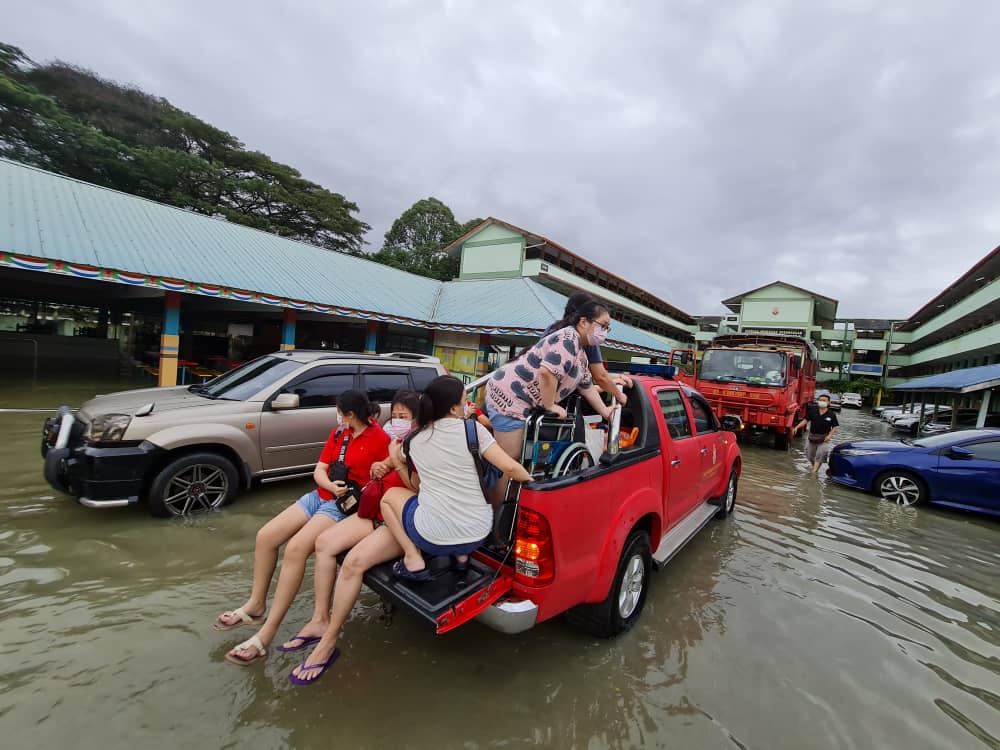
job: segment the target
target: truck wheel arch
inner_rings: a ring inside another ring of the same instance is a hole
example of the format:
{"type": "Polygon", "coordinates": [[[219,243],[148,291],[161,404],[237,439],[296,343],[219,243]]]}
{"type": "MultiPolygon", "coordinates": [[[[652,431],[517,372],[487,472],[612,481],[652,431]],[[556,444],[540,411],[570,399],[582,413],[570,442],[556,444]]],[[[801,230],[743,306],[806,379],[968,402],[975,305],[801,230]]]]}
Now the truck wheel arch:
{"type": "Polygon", "coordinates": [[[611,525],[600,556],[595,581],[584,601],[586,603],[601,602],[608,596],[623,548],[630,534],[637,528],[647,531],[654,549],[662,535],[663,523],[661,512],[663,501],[648,487],[632,493],[623,504],[611,525]]]}

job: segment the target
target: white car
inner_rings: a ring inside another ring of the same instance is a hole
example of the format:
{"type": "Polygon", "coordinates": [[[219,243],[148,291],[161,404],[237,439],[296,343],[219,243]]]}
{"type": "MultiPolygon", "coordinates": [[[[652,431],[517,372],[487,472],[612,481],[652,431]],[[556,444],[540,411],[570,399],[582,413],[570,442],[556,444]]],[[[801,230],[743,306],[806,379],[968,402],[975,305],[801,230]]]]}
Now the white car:
{"type": "Polygon", "coordinates": [[[856,408],[861,408],[863,404],[863,400],[861,394],[857,393],[843,393],[841,399],[842,406],[856,408]]]}

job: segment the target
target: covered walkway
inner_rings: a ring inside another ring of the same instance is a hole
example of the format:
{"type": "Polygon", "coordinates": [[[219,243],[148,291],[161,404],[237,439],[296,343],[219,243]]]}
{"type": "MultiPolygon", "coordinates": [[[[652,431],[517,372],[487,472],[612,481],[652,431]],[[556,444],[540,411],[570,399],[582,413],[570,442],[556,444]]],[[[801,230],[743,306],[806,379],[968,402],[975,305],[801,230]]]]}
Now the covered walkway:
{"type": "Polygon", "coordinates": [[[951,410],[952,428],[957,427],[959,408],[963,403],[972,408],[978,400],[977,428],[982,428],[990,411],[993,393],[1000,387],[1000,364],[989,365],[963,369],[915,379],[896,385],[891,389],[909,395],[909,404],[914,405],[919,399],[921,420],[923,420],[927,395],[932,398],[931,407],[936,416],[938,401],[943,396],[943,400],[949,403],[951,410]]]}

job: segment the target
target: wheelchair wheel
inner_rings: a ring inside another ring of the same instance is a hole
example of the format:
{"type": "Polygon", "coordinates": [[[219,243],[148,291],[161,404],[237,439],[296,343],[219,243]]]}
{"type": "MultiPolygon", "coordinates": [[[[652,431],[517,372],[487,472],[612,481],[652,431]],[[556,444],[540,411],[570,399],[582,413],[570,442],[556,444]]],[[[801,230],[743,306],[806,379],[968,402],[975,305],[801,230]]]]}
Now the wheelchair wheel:
{"type": "Polygon", "coordinates": [[[593,467],[595,463],[589,451],[583,443],[573,443],[564,450],[556,462],[551,477],[556,478],[585,470],[593,467]]]}

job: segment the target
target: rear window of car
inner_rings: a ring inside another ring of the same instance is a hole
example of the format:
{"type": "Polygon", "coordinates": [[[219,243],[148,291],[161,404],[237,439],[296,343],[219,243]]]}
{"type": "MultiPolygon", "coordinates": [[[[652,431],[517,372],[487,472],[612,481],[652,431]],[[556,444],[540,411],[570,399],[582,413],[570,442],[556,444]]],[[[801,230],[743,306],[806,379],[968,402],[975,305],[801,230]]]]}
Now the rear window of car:
{"type": "Polygon", "coordinates": [[[412,377],[414,390],[420,392],[424,391],[429,383],[438,376],[438,372],[435,368],[426,366],[422,367],[413,367],[409,369],[412,377]]]}
{"type": "Polygon", "coordinates": [[[409,371],[406,367],[388,368],[366,368],[362,368],[361,388],[366,394],[369,400],[375,403],[390,402],[396,393],[401,390],[411,390],[409,371]]]}

